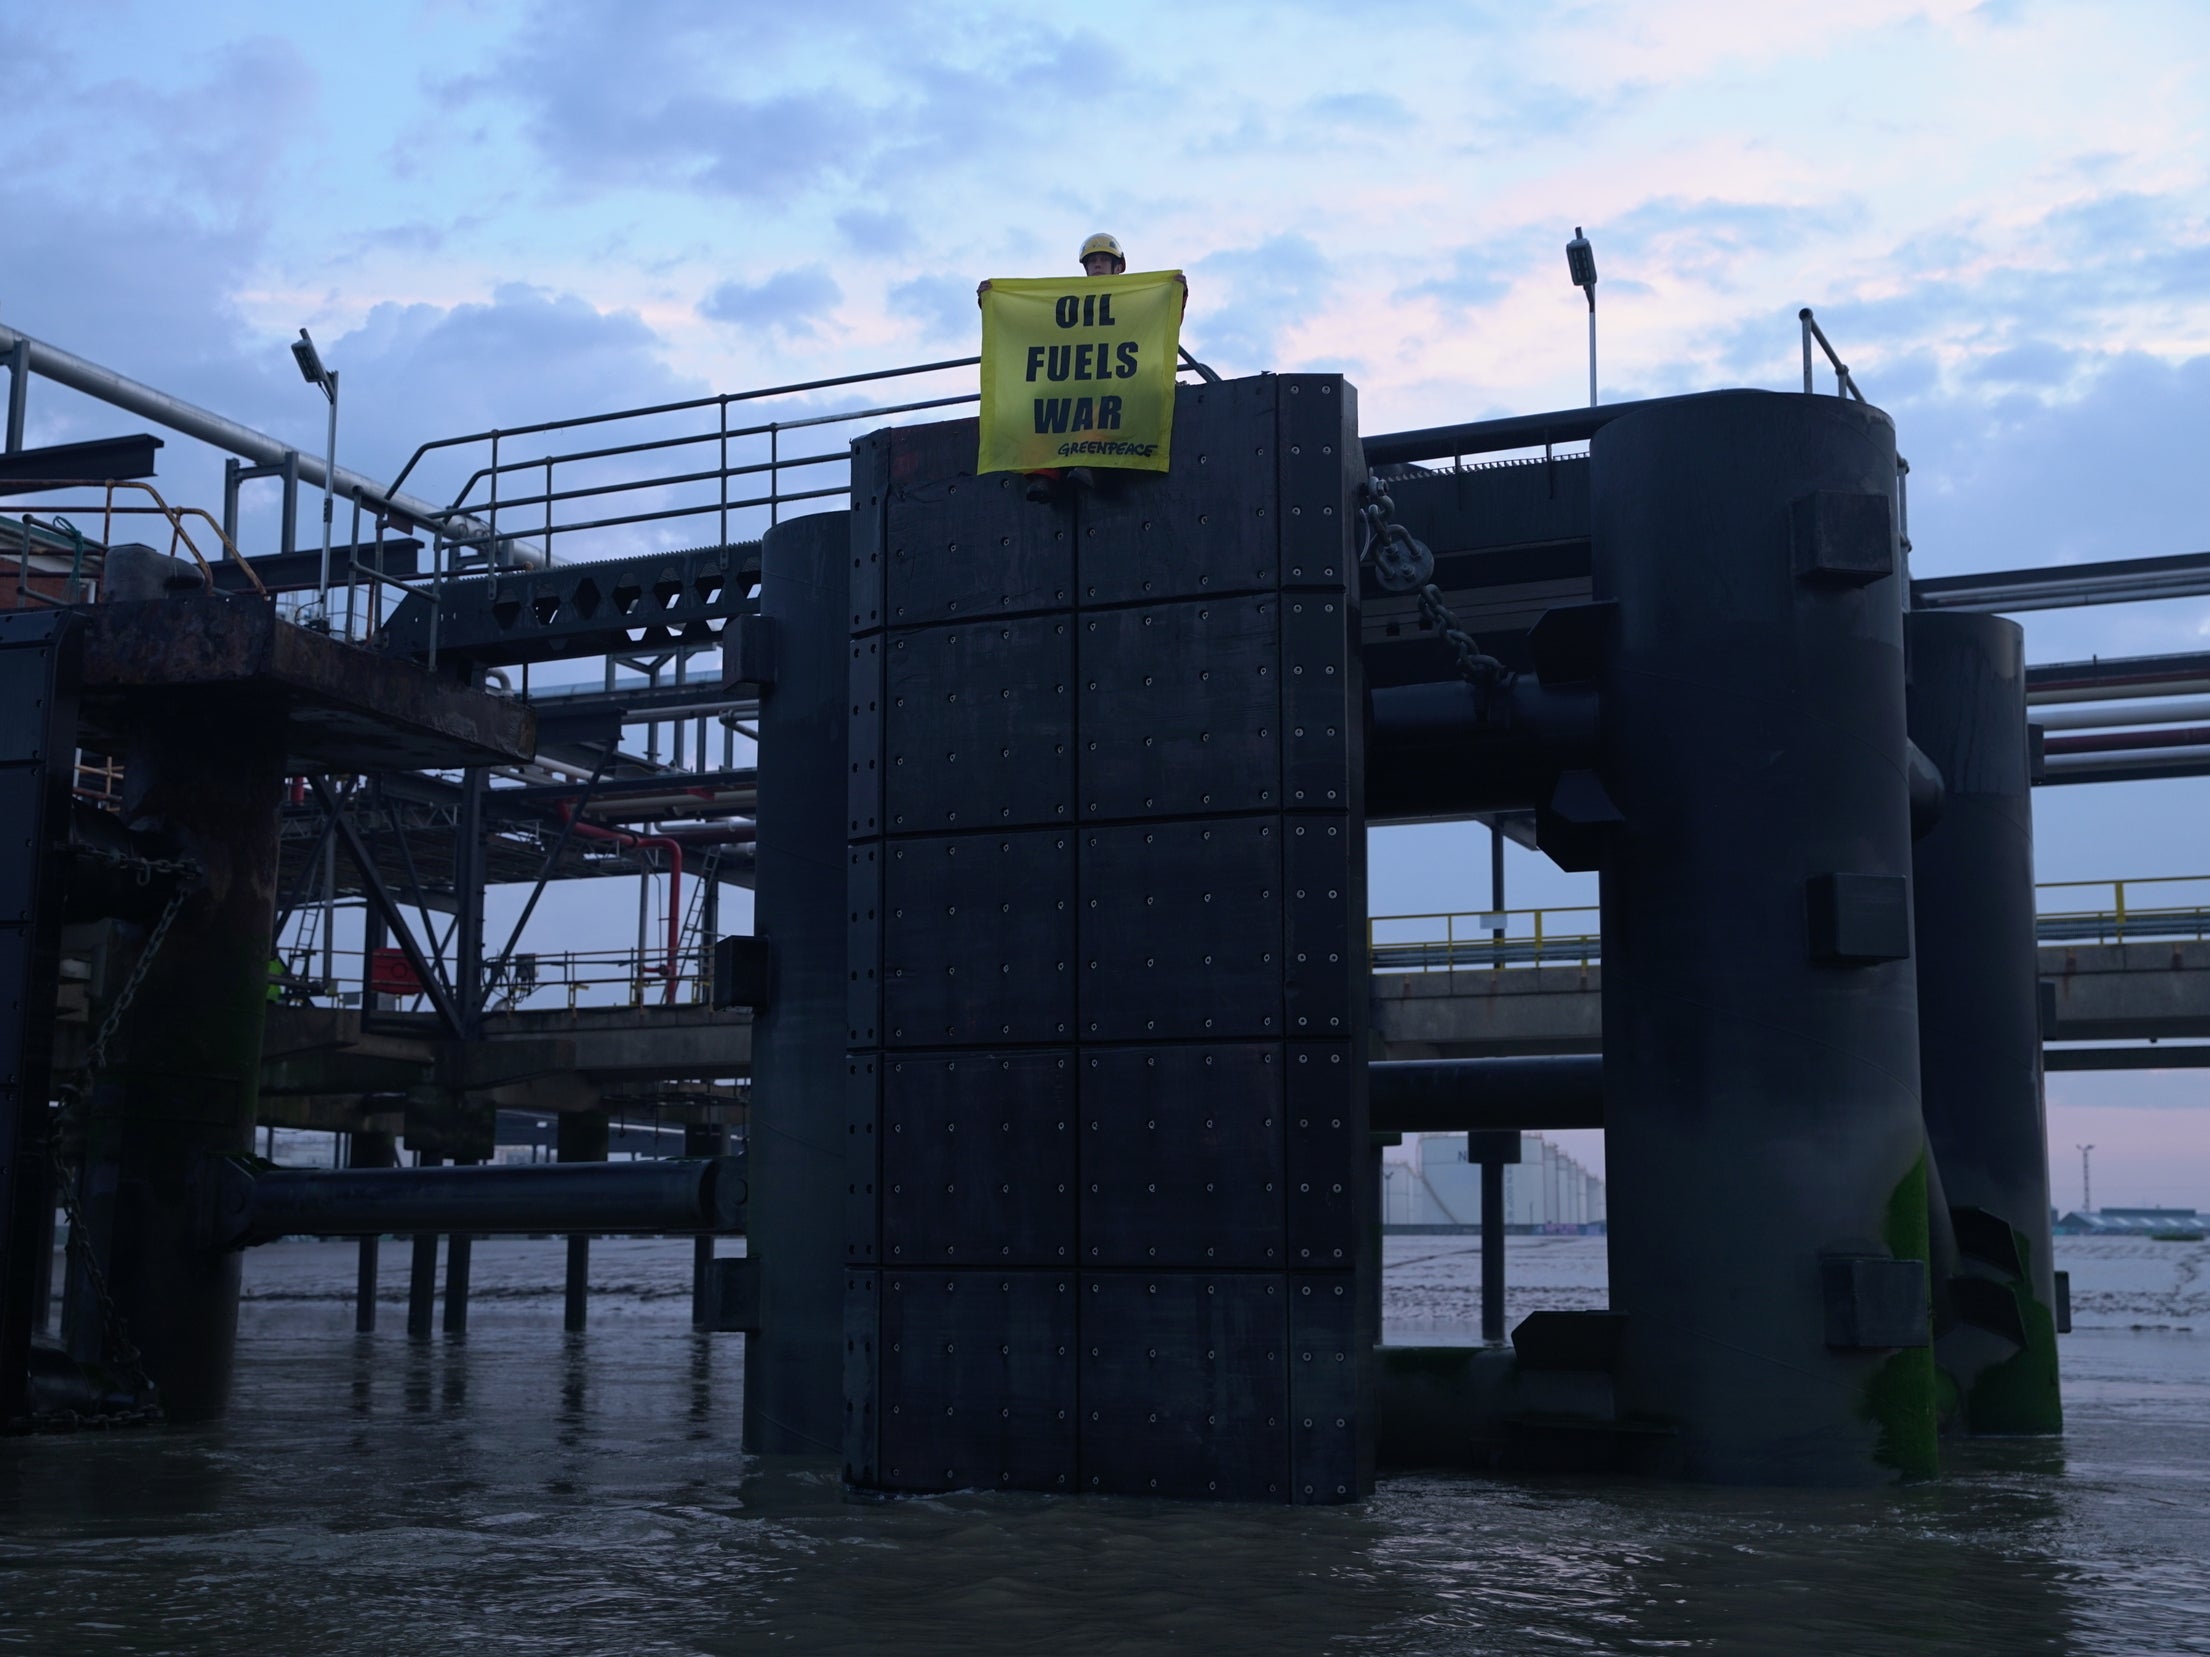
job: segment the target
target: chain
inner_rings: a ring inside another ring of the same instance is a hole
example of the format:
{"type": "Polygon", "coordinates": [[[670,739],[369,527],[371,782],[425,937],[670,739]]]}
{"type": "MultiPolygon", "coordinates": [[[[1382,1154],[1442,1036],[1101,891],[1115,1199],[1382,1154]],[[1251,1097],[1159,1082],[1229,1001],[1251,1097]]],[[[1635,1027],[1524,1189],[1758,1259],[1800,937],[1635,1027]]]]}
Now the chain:
{"type": "Polygon", "coordinates": [[[144,980],[182,906],[195,889],[200,866],[189,860],[153,859],[127,859],[115,853],[101,853],[104,860],[139,864],[142,881],[155,872],[174,872],[180,876],[131,971],[110,1006],[88,1050],[86,1064],[87,1074],[104,1069],[107,1048],[144,980]]]}
{"type": "Polygon", "coordinates": [[[1461,676],[1467,683],[1485,692],[1494,689],[1511,676],[1500,661],[1482,652],[1476,640],[1466,632],[1444,600],[1439,587],[1430,581],[1419,590],[1419,612],[1450,648],[1461,676]]]}
{"type": "Polygon", "coordinates": [[[1431,550],[1393,519],[1394,503],[1378,476],[1369,476],[1359,491],[1362,502],[1359,513],[1365,533],[1359,561],[1371,567],[1384,590],[1394,593],[1412,592],[1433,574],[1434,561],[1431,550]]]}
{"type": "Polygon", "coordinates": [[[125,1409],[88,1414],[69,1409],[41,1412],[5,1424],[4,1431],[38,1433],[110,1428],[157,1423],[165,1418],[143,1356],[123,1322],[90,1234],[62,1153],[63,1129],[78,1102],[90,1095],[92,1078],[105,1067],[108,1047],[144,981],[182,907],[196,889],[201,866],[189,859],[148,858],[101,848],[79,847],[78,851],[105,862],[137,870],[142,885],[159,872],[179,877],[128,976],[115,996],[87,1052],[83,1083],[48,1124],[47,1151],[55,1190],[69,1228],[69,1256],[82,1267],[101,1319],[105,1351],[141,1402],[125,1409]]]}
{"type": "Polygon", "coordinates": [[[1360,490],[1366,537],[1360,561],[1372,564],[1383,587],[1394,592],[1417,590],[1420,614],[1449,646],[1462,679],[1486,696],[1512,678],[1504,664],[1481,650],[1476,640],[1462,627],[1433,580],[1433,553],[1393,519],[1394,503],[1378,476],[1370,476],[1360,490]]]}

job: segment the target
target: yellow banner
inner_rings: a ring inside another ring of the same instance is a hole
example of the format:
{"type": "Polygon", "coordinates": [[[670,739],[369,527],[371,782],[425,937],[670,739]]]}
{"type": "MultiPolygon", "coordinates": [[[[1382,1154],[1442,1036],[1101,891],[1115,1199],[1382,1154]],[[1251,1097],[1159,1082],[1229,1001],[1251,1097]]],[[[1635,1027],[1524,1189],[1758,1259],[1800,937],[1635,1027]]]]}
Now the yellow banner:
{"type": "Polygon", "coordinates": [[[1096,277],[993,279],[983,293],[979,473],[1086,466],[1165,471],[1169,466],[1179,327],[1186,289],[1178,271],[1096,277]]]}

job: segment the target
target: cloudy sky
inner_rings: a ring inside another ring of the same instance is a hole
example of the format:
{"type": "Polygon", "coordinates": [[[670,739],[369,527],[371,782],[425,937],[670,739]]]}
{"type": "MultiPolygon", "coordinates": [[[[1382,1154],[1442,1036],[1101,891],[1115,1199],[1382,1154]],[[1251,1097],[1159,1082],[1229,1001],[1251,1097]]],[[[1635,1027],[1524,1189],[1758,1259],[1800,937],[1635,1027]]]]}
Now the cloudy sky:
{"type": "MultiPolygon", "coordinates": [[[[1113,229],[1140,267],[1184,267],[1193,285],[1186,340],[1224,372],[1340,368],[1357,381],[1368,431],[1575,404],[1584,396],[1583,314],[1561,252],[1576,223],[1597,243],[1605,396],[1796,382],[1796,308],[1811,303],[1911,456],[1917,574],[2210,548],[2210,11],[2196,3],[1709,0],[1679,4],[1120,5],[1116,7],[447,0],[366,5],[0,3],[0,52],[14,88],[0,133],[0,320],[318,450],[322,407],[283,349],[305,323],[346,376],[346,457],[383,476],[429,436],[970,352],[977,278],[1063,270],[1087,231],[1113,229]]],[[[2210,1201],[2210,1073],[2052,1080],[2052,1137],[2096,1141],[2100,1198],[2210,1201]]],[[[2046,791],[2037,804],[2045,878],[2210,874],[2203,782],[2046,791]]],[[[1485,902],[1485,857],[1466,831],[1418,830],[1376,839],[1376,909],[1469,908],[1485,902]]],[[[2205,648],[2210,604],[2178,603],[2027,617],[2033,659],[2205,648]]],[[[116,418],[42,386],[31,402],[34,442],[115,430],[116,418]]],[[[1515,900],[1584,902],[1588,887],[1515,857],[1515,900]]],[[[176,443],[163,458],[170,493],[209,500],[214,463],[176,443]]],[[[2079,1196],[2068,1148],[2057,1196],[2079,1196]]]]}

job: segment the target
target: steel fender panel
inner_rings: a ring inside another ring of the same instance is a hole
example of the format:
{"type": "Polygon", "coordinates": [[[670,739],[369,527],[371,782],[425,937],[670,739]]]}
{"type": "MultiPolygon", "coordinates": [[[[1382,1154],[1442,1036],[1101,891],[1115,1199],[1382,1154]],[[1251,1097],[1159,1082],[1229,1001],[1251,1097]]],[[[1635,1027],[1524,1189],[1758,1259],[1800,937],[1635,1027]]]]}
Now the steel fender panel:
{"type": "Polygon", "coordinates": [[[882,1209],[884,1261],[892,1266],[967,1264],[1073,1266],[1075,1249],[1076,1113],[1074,1067],[1070,1052],[896,1054],[884,1060],[882,1209]]]}

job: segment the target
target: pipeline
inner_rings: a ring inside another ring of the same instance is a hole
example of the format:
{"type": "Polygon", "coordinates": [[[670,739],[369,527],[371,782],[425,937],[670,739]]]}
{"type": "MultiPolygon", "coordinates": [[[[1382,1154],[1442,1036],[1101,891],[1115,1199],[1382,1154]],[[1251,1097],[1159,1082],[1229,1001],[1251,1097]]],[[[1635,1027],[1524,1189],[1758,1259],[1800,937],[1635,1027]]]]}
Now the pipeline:
{"type": "Polygon", "coordinates": [[[680,937],[682,918],[680,895],[683,865],[683,846],[681,842],[662,836],[646,836],[605,828],[579,820],[572,802],[560,802],[557,807],[561,819],[578,836],[633,848],[654,847],[664,849],[669,859],[670,887],[667,924],[668,928],[665,1005],[675,1005],[680,970],[680,937]]]}
{"type": "Polygon", "coordinates": [[[1603,1061],[1599,1055],[1570,1054],[1372,1062],[1367,1069],[1372,1127],[1377,1131],[1408,1133],[1513,1130],[1534,1131],[1604,1126],[1603,1061]]]}
{"type": "Polygon", "coordinates": [[[743,1156],[512,1168],[479,1167],[336,1170],[251,1169],[233,1161],[224,1167],[219,1187],[212,1241],[223,1250],[249,1247],[290,1235],[523,1234],[702,1234],[738,1232],[743,1228],[748,1190],[743,1156]]]}
{"type": "MultiPolygon", "coordinates": [[[[22,346],[31,372],[263,466],[283,466],[287,455],[296,455],[300,481],[310,486],[323,486],[328,470],[325,459],[0,324],[0,356],[22,346]]],[[[482,521],[388,488],[362,474],[342,466],[334,468],[334,492],[358,499],[364,508],[417,525],[433,526],[451,538],[491,543],[492,528],[482,521]]],[[[533,544],[501,536],[497,546],[524,567],[543,567],[551,562],[548,551],[533,544]]]]}

